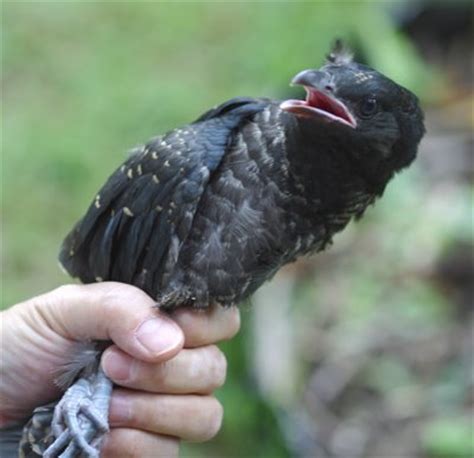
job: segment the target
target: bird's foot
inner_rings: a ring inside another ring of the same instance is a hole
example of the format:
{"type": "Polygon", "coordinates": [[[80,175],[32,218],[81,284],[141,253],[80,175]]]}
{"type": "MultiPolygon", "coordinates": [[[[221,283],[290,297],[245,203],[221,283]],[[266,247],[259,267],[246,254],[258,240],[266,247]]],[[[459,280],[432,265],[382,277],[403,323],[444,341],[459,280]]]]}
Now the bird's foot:
{"type": "Polygon", "coordinates": [[[91,458],[99,457],[99,448],[102,437],[109,430],[108,423],[108,413],[112,388],[112,384],[100,367],[97,372],[87,377],[80,379],[69,388],[55,408],[51,428],[55,440],[46,450],[43,455],[44,458],[72,458],[79,455],[91,458]]]}

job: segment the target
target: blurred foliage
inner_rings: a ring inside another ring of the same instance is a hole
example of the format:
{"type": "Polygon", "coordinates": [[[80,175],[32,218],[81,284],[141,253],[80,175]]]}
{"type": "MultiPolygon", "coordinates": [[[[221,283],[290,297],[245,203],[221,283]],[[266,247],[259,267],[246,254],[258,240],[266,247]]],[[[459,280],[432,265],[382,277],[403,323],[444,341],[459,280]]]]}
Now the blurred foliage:
{"type": "MultiPolygon", "coordinates": [[[[283,97],[291,92],[288,82],[298,70],[320,64],[335,37],[347,38],[362,59],[416,92],[426,100],[434,100],[443,78],[440,71],[422,62],[414,45],[394,24],[395,12],[411,2],[359,2],[191,2],[187,3],[79,2],[3,3],[2,38],[3,118],[2,195],[3,240],[2,247],[2,308],[70,280],[55,265],[60,242],[109,173],[126,157],[126,149],[170,128],[189,122],[211,106],[237,95],[283,97]]],[[[374,412],[388,412],[381,424],[390,425],[397,411],[419,432],[418,448],[431,457],[463,456],[469,448],[470,422],[455,417],[464,407],[468,383],[463,359],[446,344],[462,333],[458,308],[431,277],[438,258],[458,240],[468,241],[472,235],[471,185],[444,180],[434,186],[418,166],[396,179],[380,203],[364,220],[337,237],[330,253],[316,257],[295,280],[293,298],[298,336],[297,348],[306,378],[297,387],[307,386],[300,409],[318,420],[313,429],[324,433],[325,417],[310,401],[320,394],[319,375],[327,376],[326,367],[340,369],[331,359],[352,361],[355,381],[341,389],[341,396],[328,405],[340,414],[341,425],[330,430],[334,456],[344,456],[346,437],[365,437],[366,444],[372,440],[364,429],[369,424],[380,434],[374,412]],[[439,357],[429,351],[444,343],[439,357]]],[[[242,333],[224,346],[229,359],[228,381],[218,395],[225,406],[224,430],[209,444],[184,447],[183,456],[249,456],[278,457],[297,453],[282,418],[278,401],[259,391],[251,359],[253,341],[247,323],[252,313],[245,307],[242,333]]]]}
{"type": "Polygon", "coordinates": [[[474,449],[472,427],[472,418],[445,418],[447,417],[436,420],[426,426],[423,436],[425,450],[432,456],[437,458],[464,457],[472,457],[474,454],[474,449]]]}
{"type": "Polygon", "coordinates": [[[288,92],[288,81],[299,69],[319,65],[335,36],[352,37],[361,53],[370,57],[372,63],[412,88],[426,87],[427,73],[416,58],[413,47],[388,24],[389,19],[383,10],[372,3],[360,1],[336,5],[332,2],[255,4],[225,3],[106,3],[5,3],[3,13],[4,171],[3,176],[6,262],[4,304],[8,304],[65,280],[53,265],[61,237],[82,212],[90,198],[116,164],[122,161],[128,148],[172,127],[188,122],[211,106],[235,95],[278,96],[288,92]],[[384,49],[385,43],[389,48],[388,57],[377,59],[375,49],[384,49]],[[407,59],[410,71],[401,72],[399,63],[407,59]],[[384,38],[384,46],[374,46],[381,41],[381,32],[384,38]]]}

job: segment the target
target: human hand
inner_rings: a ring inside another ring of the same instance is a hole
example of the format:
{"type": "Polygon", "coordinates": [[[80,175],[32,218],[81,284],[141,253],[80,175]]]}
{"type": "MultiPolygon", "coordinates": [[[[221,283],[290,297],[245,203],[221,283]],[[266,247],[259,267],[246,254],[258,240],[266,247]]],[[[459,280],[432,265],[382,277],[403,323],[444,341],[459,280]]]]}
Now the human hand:
{"type": "Polygon", "coordinates": [[[178,455],[178,438],[194,440],[206,440],[219,430],[222,413],[221,405],[210,395],[225,379],[225,358],[212,343],[232,336],[238,331],[239,317],[237,309],[224,310],[218,307],[206,313],[199,313],[189,310],[178,310],[172,315],[179,327],[167,316],[152,308],[154,301],[139,289],[119,283],[107,282],[92,285],[68,285],[22,303],[2,313],[2,376],[0,384],[0,426],[5,426],[30,415],[33,408],[58,397],[60,393],[54,382],[55,375],[77,349],[77,342],[96,339],[113,341],[114,345],[104,353],[102,362],[104,370],[116,383],[126,388],[114,390],[110,413],[111,431],[103,445],[103,456],[119,456],[178,455]],[[148,348],[138,339],[140,329],[150,338],[148,348]],[[126,360],[121,370],[114,361],[114,356],[126,360]],[[156,329],[140,328],[144,322],[156,329]],[[127,367],[129,376],[124,378],[127,367]]]}

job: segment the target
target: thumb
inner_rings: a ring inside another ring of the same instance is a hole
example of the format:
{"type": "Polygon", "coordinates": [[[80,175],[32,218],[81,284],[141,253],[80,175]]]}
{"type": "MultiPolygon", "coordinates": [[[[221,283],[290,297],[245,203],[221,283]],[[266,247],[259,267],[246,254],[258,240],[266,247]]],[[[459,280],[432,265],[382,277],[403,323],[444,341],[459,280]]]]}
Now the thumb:
{"type": "Polygon", "coordinates": [[[155,362],[169,359],[179,352],[184,342],[183,332],[173,320],[153,307],[156,303],[152,298],[138,288],[125,284],[114,282],[105,282],[86,285],[64,285],[45,295],[37,297],[35,301],[39,312],[54,331],[66,338],[79,341],[98,340],[111,340],[120,348],[131,356],[144,361],[155,362]]]}

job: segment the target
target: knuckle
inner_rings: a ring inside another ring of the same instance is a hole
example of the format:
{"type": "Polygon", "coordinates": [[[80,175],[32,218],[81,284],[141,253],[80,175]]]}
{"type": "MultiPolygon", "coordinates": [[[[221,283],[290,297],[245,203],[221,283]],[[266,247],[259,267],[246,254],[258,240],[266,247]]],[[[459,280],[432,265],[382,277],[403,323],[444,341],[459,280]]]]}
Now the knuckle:
{"type": "Polygon", "coordinates": [[[239,332],[241,323],[240,314],[238,307],[233,307],[230,309],[231,315],[228,326],[228,333],[227,338],[230,339],[232,338],[239,332]]]}
{"type": "Polygon", "coordinates": [[[83,285],[71,284],[65,284],[60,286],[53,290],[53,293],[59,297],[60,298],[69,298],[69,297],[77,295],[81,290],[82,292],[81,286],[83,285]]]}
{"type": "Polygon", "coordinates": [[[102,290],[102,295],[100,299],[102,307],[108,312],[106,313],[116,312],[120,310],[129,311],[132,304],[141,303],[145,305],[148,301],[151,305],[153,302],[147,294],[138,288],[134,286],[122,283],[114,282],[105,282],[101,284],[102,290]]]}
{"type": "Polygon", "coordinates": [[[104,292],[104,301],[107,302],[117,303],[118,302],[128,302],[142,300],[150,300],[150,298],[141,290],[135,286],[122,283],[114,282],[109,282],[102,284],[107,286],[104,292]]]}
{"type": "Polygon", "coordinates": [[[199,416],[201,420],[194,426],[197,428],[194,433],[194,436],[191,440],[199,442],[204,442],[212,439],[217,435],[222,425],[223,415],[223,408],[220,402],[215,398],[210,396],[203,399],[204,403],[201,407],[199,416]]]}
{"type": "Polygon", "coordinates": [[[224,410],[222,405],[215,397],[209,398],[209,403],[207,420],[205,423],[207,427],[204,432],[202,440],[205,441],[209,440],[213,438],[217,435],[221,428],[223,419],[224,410]]]}
{"type": "Polygon", "coordinates": [[[227,360],[223,352],[217,347],[217,346],[213,345],[208,347],[208,351],[210,363],[211,387],[211,391],[221,387],[225,383],[227,370],[227,360]]]}

